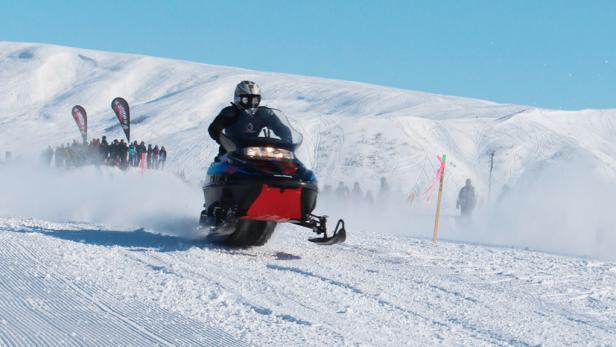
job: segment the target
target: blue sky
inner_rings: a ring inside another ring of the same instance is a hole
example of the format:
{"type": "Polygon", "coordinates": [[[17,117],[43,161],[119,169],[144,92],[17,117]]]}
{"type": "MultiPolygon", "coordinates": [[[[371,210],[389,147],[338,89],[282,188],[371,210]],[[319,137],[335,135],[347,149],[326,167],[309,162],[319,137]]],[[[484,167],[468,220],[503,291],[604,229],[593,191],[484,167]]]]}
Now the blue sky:
{"type": "Polygon", "coordinates": [[[450,95],[466,96],[503,102],[562,109],[598,108],[616,108],[616,1],[495,0],[441,1],[333,1],[312,0],[308,1],[179,1],[146,0],[114,1],[55,1],[9,0],[0,2],[0,40],[50,43],[111,51],[135,53],[255,69],[360,81],[383,85],[450,95]]]}

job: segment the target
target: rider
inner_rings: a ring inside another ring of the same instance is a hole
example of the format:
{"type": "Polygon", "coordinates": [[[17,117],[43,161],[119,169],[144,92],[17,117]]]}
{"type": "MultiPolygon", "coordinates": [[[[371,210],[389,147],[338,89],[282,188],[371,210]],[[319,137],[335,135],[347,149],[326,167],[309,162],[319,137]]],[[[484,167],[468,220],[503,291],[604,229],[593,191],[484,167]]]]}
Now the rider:
{"type": "MultiPolygon", "coordinates": [[[[231,105],[222,109],[218,115],[210,125],[208,129],[210,137],[220,144],[219,137],[224,129],[226,135],[232,138],[258,137],[262,130],[266,127],[270,129],[285,142],[291,142],[291,131],[278,117],[272,109],[259,105],[261,98],[261,92],[259,87],[255,82],[245,80],[240,82],[235,88],[234,101],[231,105]]],[[[226,152],[222,145],[219,148],[219,153],[215,159],[217,162],[226,152]]]]}

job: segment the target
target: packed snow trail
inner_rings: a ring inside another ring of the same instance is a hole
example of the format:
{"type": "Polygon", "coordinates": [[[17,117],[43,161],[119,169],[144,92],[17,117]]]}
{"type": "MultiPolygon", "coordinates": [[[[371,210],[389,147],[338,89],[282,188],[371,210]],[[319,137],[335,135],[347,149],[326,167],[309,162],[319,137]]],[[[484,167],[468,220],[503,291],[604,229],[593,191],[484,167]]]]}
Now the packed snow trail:
{"type": "Polygon", "coordinates": [[[33,245],[27,236],[8,233],[6,229],[0,236],[3,245],[0,249],[0,270],[2,274],[0,284],[0,345],[15,346],[56,346],[60,345],[75,346],[104,346],[115,345],[152,346],[241,344],[228,334],[199,322],[139,300],[122,300],[109,293],[107,289],[65,274],[62,263],[48,261],[44,254],[47,248],[42,245],[33,245]]]}
{"type": "Polygon", "coordinates": [[[237,250],[217,247],[210,244],[138,231],[129,232],[115,231],[92,225],[6,218],[0,220],[0,270],[3,280],[0,286],[1,342],[8,345],[107,344],[111,335],[118,344],[146,345],[159,344],[202,345],[206,342],[260,345],[364,345],[387,346],[441,344],[494,345],[610,345],[616,337],[616,264],[518,250],[443,242],[434,244],[427,240],[379,235],[359,230],[351,234],[345,244],[332,247],[317,247],[305,241],[306,231],[294,227],[281,227],[266,247],[237,250]]]}

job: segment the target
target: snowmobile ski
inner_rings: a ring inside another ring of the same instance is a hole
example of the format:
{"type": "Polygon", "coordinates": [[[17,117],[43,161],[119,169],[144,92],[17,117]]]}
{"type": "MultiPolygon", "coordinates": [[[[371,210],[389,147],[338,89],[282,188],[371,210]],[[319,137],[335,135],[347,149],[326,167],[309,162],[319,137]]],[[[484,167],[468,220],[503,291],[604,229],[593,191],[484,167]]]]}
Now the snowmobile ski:
{"type": "Polygon", "coordinates": [[[309,241],[319,245],[332,245],[344,242],[346,239],[346,232],[344,224],[344,220],[340,219],[337,224],[334,232],[332,236],[328,237],[326,232],[324,230],[324,234],[322,237],[310,238],[309,241]]]}

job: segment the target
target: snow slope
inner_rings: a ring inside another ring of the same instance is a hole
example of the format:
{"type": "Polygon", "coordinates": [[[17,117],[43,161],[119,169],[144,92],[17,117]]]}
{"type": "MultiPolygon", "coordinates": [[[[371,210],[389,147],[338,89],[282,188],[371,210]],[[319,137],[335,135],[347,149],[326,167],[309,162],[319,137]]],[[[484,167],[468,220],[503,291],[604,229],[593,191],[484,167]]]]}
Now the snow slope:
{"type": "Polygon", "coordinates": [[[0,275],[9,280],[0,286],[0,344],[107,344],[110,330],[119,345],[201,345],[207,342],[264,345],[569,345],[574,344],[611,345],[616,339],[615,261],[616,221],[611,202],[616,190],[616,110],[555,111],[394,89],[352,82],[270,73],[139,56],[37,44],[0,42],[0,150],[24,157],[24,165],[0,168],[0,275]],[[280,228],[266,247],[246,250],[228,250],[189,239],[203,198],[198,187],[186,185],[169,173],[124,173],[111,169],[85,168],[68,172],[48,171],[29,165],[44,147],[80,138],[69,112],[76,103],[88,109],[90,136],[123,137],[109,104],[114,97],[123,95],[131,105],[133,139],[165,145],[169,152],[168,172],[185,172],[190,181],[199,182],[217,147],[206,135],[207,124],[230,100],[236,82],[250,78],[263,86],[264,103],[284,110],[305,139],[298,156],[315,171],[322,185],[356,181],[376,195],[379,177],[386,176],[396,194],[377,208],[333,200],[320,201],[319,212],[346,218],[349,232],[347,243],[329,249],[306,243],[309,232],[292,227],[280,228]],[[431,244],[434,198],[429,203],[421,193],[431,184],[441,153],[448,154],[441,235],[447,242],[431,244]],[[461,228],[453,219],[457,191],[467,177],[472,178],[481,199],[475,223],[461,228]],[[490,153],[495,152],[491,201],[487,195],[490,153]],[[523,248],[587,257],[577,258],[532,252],[523,248]],[[504,183],[514,187],[508,196],[497,198],[504,183]],[[405,201],[410,191],[420,195],[411,205],[405,201]]]}
{"type": "MultiPolygon", "coordinates": [[[[229,103],[235,84],[242,79],[251,79],[260,83],[264,92],[264,103],[284,110],[306,139],[299,155],[308,165],[314,167],[322,183],[336,184],[340,180],[360,182],[364,187],[378,188],[375,178],[387,173],[394,185],[408,192],[416,186],[425,187],[431,179],[436,154],[447,153],[451,163],[447,182],[458,188],[467,176],[472,178],[482,193],[486,195],[490,152],[495,152],[494,186],[498,191],[504,183],[513,184],[537,163],[552,163],[580,153],[591,157],[590,168],[612,177],[616,174],[616,110],[553,111],[388,88],[359,83],[254,71],[133,55],[109,53],[48,45],[0,42],[0,144],[0,149],[22,154],[36,154],[48,144],[65,142],[79,137],[69,111],[74,104],[83,104],[89,115],[91,136],[105,135],[119,138],[123,136],[110,108],[110,101],[116,96],[124,96],[132,106],[133,138],[167,145],[170,150],[170,164],[196,181],[202,178],[204,170],[217,147],[206,135],[206,127],[220,109],[229,103]]],[[[455,189],[445,191],[453,198],[455,189]]]]}

